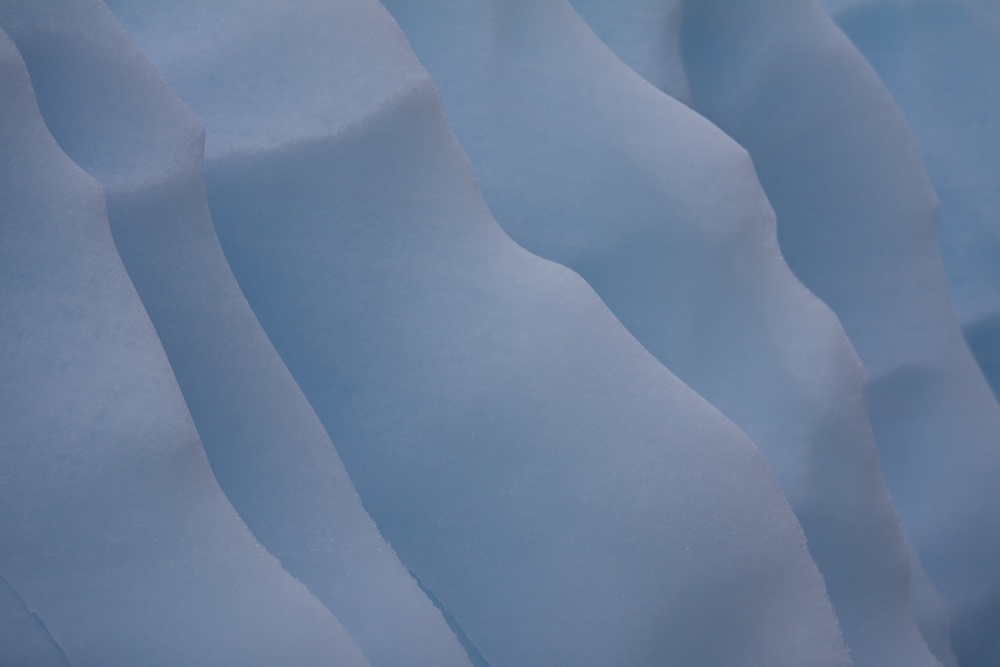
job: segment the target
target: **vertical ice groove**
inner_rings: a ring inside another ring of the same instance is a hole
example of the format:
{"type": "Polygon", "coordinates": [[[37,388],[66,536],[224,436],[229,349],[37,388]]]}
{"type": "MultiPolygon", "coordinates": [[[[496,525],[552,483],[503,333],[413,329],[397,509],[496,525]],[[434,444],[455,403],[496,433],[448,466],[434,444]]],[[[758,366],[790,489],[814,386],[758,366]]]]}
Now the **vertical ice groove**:
{"type": "Polygon", "coordinates": [[[907,539],[907,550],[910,556],[911,568],[911,583],[910,587],[914,610],[919,628],[929,648],[942,664],[943,667],[959,667],[950,639],[950,623],[947,603],[936,588],[923,567],[920,557],[913,548],[911,543],[907,539]]]}
{"type": "Polygon", "coordinates": [[[826,0],[822,3],[879,74],[906,117],[917,138],[941,204],[938,226],[951,297],[968,342],[996,395],[1000,396],[1000,70],[995,66],[1000,59],[1000,5],[992,0],[855,0],[847,4],[826,0]]]}
{"type": "MultiPolygon", "coordinates": [[[[992,665],[1000,659],[996,629],[1000,623],[1000,454],[1000,406],[987,385],[963,337],[952,306],[936,225],[938,203],[917,142],[898,106],[869,63],[812,0],[770,0],[753,4],[708,0],[692,0],[685,5],[682,44],[693,105],[747,149],[776,214],[781,247],[792,269],[839,317],[866,368],[870,383],[869,404],[883,469],[906,532],[930,576],[950,605],[952,638],[960,663],[992,665]]],[[[955,25],[937,20],[931,31],[947,35],[955,25]]],[[[888,49],[895,38],[912,39],[889,30],[881,34],[888,49]]],[[[941,8],[938,2],[921,2],[894,7],[941,8]]],[[[990,100],[986,91],[968,103],[990,100]]]]}
{"type": "Polygon", "coordinates": [[[70,156],[106,187],[111,228],[118,251],[163,344],[220,485],[257,538],[343,622],[374,665],[468,665],[468,660],[439,613],[408,575],[365,512],[328,436],[257,322],[234,279],[214,233],[205,195],[202,159],[203,129],[113,17],[98,1],[39,0],[28,4],[0,1],[0,22],[22,49],[48,127],[70,156]]]}
{"type": "MultiPolygon", "coordinates": [[[[824,0],[823,4],[877,72],[905,116],[916,137],[940,203],[936,229],[947,276],[948,292],[967,342],[996,397],[1000,396],[1000,66],[1000,4],[992,0],[855,0],[846,4],[824,0]]],[[[1000,540],[993,540],[981,558],[992,559],[993,578],[988,585],[978,590],[972,578],[963,585],[970,599],[959,601],[949,595],[957,615],[954,627],[958,657],[975,665],[1000,663],[1000,577],[995,564],[1000,557],[1000,540]]],[[[973,394],[975,370],[963,361],[952,369],[965,375],[965,393],[973,394]]],[[[991,455],[974,454],[980,469],[990,457],[996,474],[1000,438],[993,438],[991,455]]],[[[962,418],[957,410],[936,410],[937,415],[957,421],[962,418]]],[[[977,418],[969,428],[998,428],[977,418]]],[[[969,429],[955,429],[956,436],[964,440],[969,429]]],[[[945,391],[957,396],[957,380],[945,391]]],[[[996,494],[987,503],[1000,504],[996,494]]],[[[963,446],[975,446],[975,437],[963,446]]]]}
{"type": "Polygon", "coordinates": [[[0,31],[0,278],[0,443],[0,573],[40,618],[74,665],[216,666],[293,664],[304,667],[334,664],[363,667],[367,661],[334,617],[255,542],[216,484],[158,338],[114,249],[101,188],[61,151],[42,120],[24,62],[6,32],[0,31]]]}
{"type": "MultiPolygon", "coordinates": [[[[577,270],[646,348],[741,427],[763,449],[802,525],[858,666],[937,664],[922,640],[908,601],[908,559],[896,515],[882,479],[867,413],[864,372],[836,316],[793,277],[778,250],[774,216],[746,152],[705,119],[642,81],[615,58],[564,2],[457,3],[385,1],[441,90],[444,106],[500,225],[527,249],[577,270]]],[[[682,4],[666,0],[620,3],[581,2],[590,19],[612,23],[597,31],[614,38],[634,64],[674,94],[687,94],[680,51],[682,4]]]]}
{"type": "MultiPolygon", "coordinates": [[[[798,526],[759,454],[742,433],[639,347],[577,275],[516,247],[490,217],[432,86],[411,52],[380,5],[362,0],[200,3],[195,17],[187,4],[114,0],[112,8],[183,99],[206,124],[207,190],[219,237],[241,286],[269,336],[332,436],[365,504],[405,563],[457,620],[491,665],[646,665],[650,664],[849,665],[834,617],[798,526]],[[202,53],[198,35],[212,35],[211,54],[202,53]],[[262,43],[256,36],[273,29],[274,37],[262,43]]],[[[503,32],[517,16],[501,16],[494,27],[503,32]]]]}
{"type": "Polygon", "coordinates": [[[610,2],[603,0],[572,0],[572,5],[597,35],[623,62],[649,82],[678,101],[688,103],[690,96],[690,90],[680,53],[681,43],[680,29],[682,24],[680,15],[683,10],[683,0],[617,0],[610,2]]]}
{"type": "Polygon", "coordinates": [[[456,634],[469,656],[472,663],[472,667],[491,667],[482,654],[458,623],[454,616],[447,611],[442,603],[434,596],[432,592],[423,585],[414,573],[410,571],[411,577],[412,575],[420,587],[428,596],[444,616],[450,626],[456,634]]]}

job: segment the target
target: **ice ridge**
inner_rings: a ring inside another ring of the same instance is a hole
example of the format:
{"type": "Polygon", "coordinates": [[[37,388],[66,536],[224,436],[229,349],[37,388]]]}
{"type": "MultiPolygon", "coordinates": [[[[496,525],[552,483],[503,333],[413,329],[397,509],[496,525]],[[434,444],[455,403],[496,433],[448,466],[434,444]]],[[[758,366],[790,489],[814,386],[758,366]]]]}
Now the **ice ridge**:
{"type": "MultiPolygon", "coordinates": [[[[159,60],[192,20],[187,13],[144,12],[137,3],[110,3],[183,99],[206,122],[209,201],[221,241],[246,297],[334,440],[366,506],[399,554],[493,665],[584,664],[849,664],[819,576],[805,551],[800,530],[755,448],[738,430],[640,348],[577,276],[525,252],[500,231],[482,201],[465,158],[446,124],[435,89],[429,83],[404,96],[373,95],[396,103],[324,140],[234,161],[212,147],[214,123],[226,128],[225,97],[202,83],[214,61],[189,59],[183,68],[159,60]],[[720,643],[697,629],[712,618],[733,631],[720,643]],[[661,627],[685,627],[684,632],[659,632],[661,627]]],[[[403,37],[383,9],[374,3],[342,1],[318,5],[303,1],[269,6],[283,24],[335,25],[344,40],[298,41],[295,102],[337,129],[358,111],[315,92],[339,57],[365,58],[371,67],[364,75],[376,81],[382,68],[426,76],[411,53],[390,59],[377,46],[403,37]]],[[[258,28],[234,21],[237,3],[217,3],[200,16],[225,43],[240,44],[258,28]]],[[[231,86],[271,96],[260,68],[246,62],[223,71],[231,86]]],[[[294,117],[285,129],[263,130],[265,136],[296,132],[294,117]]],[[[286,123],[263,113],[252,123],[286,123]]],[[[263,49],[254,56],[269,63],[278,56],[263,49]]]]}

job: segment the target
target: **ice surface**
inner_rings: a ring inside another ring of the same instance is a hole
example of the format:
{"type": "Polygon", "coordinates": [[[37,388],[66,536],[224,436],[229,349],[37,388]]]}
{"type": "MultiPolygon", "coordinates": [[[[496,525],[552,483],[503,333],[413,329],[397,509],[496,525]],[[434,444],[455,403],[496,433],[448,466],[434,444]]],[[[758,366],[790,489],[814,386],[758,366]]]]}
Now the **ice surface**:
{"type": "Polygon", "coordinates": [[[70,667],[66,658],[37,615],[33,614],[13,588],[0,576],[0,664],[9,667],[70,667]]]}
{"type": "Polygon", "coordinates": [[[901,107],[917,137],[941,203],[938,230],[949,281],[950,294],[967,339],[996,395],[1000,395],[1000,65],[1000,3],[991,1],[923,0],[919,2],[858,0],[834,15],[838,22],[873,65],[901,107]]]}
{"type": "MultiPolygon", "coordinates": [[[[762,448],[803,526],[857,665],[937,665],[920,636],[908,599],[908,562],[898,522],[881,477],[865,404],[864,373],[836,317],[795,279],[779,254],[773,215],[744,150],[696,113],[652,88],[611,55],[564,2],[504,3],[500,18],[487,3],[387,1],[388,6],[440,87],[446,110],[471,160],[489,205],[507,231],[526,248],[577,270],[645,347],[740,426],[762,448]]],[[[631,9],[639,26],[658,16],[656,24],[640,29],[622,21],[609,31],[631,47],[630,55],[657,79],[679,89],[678,78],[657,75],[680,70],[678,6],[669,2],[649,2],[640,10],[634,0],[628,3],[585,3],[597,20],[631,9]],[[643,54],[643,37],[671,43],[643,54]],[[668,57],[672,62],[657,68],[655,59],[668,57]]]]}
{"type": "Polygon", "coordinates": [[[967,338],[994,391],[1000,396],[1000,169],[1000,27],[1000,5],[993,0],[924,0],[920,2],[856,0],[847,6],[825,1],[840,25],[870,61],[900,105],[919,140],[934,186],[941,199],[939,230],[952,299],[967,338]]]}
{"type": "Polygon", "coordinates": [[[18,593],[26,608],[37,614],[72,665],[95,665],[277,665],[296,655],[296,665],[367,665],[365,659],[335,618],[254,541],[215,483],[191,420],[154,331],[116,253],[109,230],[102,190],[59,150],[39,115],[26,69],[13,43],[0,31],[0,205],[3,239],[0,245],[0,415],[0,573],[18,593]]]}
{"type": "MultiPolygon", "coordinates": [[[[940,202],[938,229],[952,302],[966,338],[996,396],[1000,396],[1000,32],[996,23],[999,4],[934,0],[887,2],[862,0],[834,17],[873,65],[901,107],[918,140],[940,202]]],[[[995,579],[962,615],[955,627],[958,652],[972,664],[1000,664],[1000,588],[995,579]]],[[[992,459],[1000,458],[994,422],[992,459]]],[[[995,491],[991,499],[984,499],[997,513],[1000,502],[995,491]]],[[[991,568],[996,572],[1000,554],[993,552],[991,568]]]]}
{"type": "Polygon", "coordinates": [[[913,606],[921,633],[930,649],[944,667],[958,667],[957,659],[952,648],[950,636],[950,621],[947,603],[934,585],[923,566],[919,556],[907,540],[907,547],[911,565],[911,582],[910,589],[913,606]]]}
{"type": "Polygon", "coordinates": [[[111,0],[116,17],[98,0],[0,0],[0,420],[0,665],[340,665],[886,667],[984,667],[997,663],[1000,620],[1000,409],[970,354],[948,300],[945,265],[962,326],[988,374],[997,345],[996,140],[1000,14],[996,0],[823,0],[885,78],[924,145],[919,147],[879,78],[813,0],[571,0],[597,31],[594,36],[566,0],[389,1],[433,81],[386,10],[373,0],[111,0]],[[922,556],[907,551],[875,455],[872,423],[908,535],[922,556]],[[942,194],[942,263],[934,223],[935,199],[920,154],[942,194]],[[949,612],[935,587],[946,595],[960,660],[949,651],[949,612]]]}
{"type": "Polygon", "coordinates": [[[611,3],[604,0],[572,0],[572,6],[586,21],[588,25],[623,62],[649,82],[675,99],[687,103],[690,93],[681,55],[681,15],[684,0],[617,0],[611,3]]]}
{"type": "Polygon", "coordinates": [[[112,232],[119,251],[163,343],[219,483],[257,538],[343,622],[374,665],[468,665],[467,657],[440,614],[379,535],[363,508],[323,427],[261,329],[232,276],[212,228],[205,196],[202,163],[202,128],[104,6],[96,1],[38,0],[29,4],[0,2],[0,23],[21,47],[48,127],[72,158],[106,186],[112,232]]]}
{"type": "Polygon", "coordinates": [[[492,665],[846,665],[837,627],[798,527],[756,449],[735,427],[668,372],[632,339],[576,275],[522,251],[496,227],[475,186],[470,168],[446,125],[434,88],[382,7],[370,2],[218,2],[191,12],[191,5],[117,0],[110,5],[206,126],[208,193],[218,233],[238,279],[263,325],[335,441],[366,505],[397,551],[492,665]]]}
{"type": "Polygon", "coordinates": [[[996,627],[1000,627],[1000,479],[1000,410],[965,343],[952,310],[935,227],[936,200],[917,145],[897,106],[868,64],[814,2],[783,0],[745,4],[703,0],[685,5],[682,45],[693,105],[748,149],[769,199],[776,211],[781,248],[795,273],[838,314],[868,371],[872,420],[884,470],[905,528],[931,577],[950,605],[955,652],[970,665],[994,665],[999,661],[996,627]]]}

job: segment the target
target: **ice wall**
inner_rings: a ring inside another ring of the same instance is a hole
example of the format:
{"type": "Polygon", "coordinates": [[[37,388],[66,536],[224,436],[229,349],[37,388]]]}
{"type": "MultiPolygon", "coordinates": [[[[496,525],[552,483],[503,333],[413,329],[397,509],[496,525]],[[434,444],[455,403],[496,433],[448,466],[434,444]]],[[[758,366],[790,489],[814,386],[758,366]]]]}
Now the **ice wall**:
{"type": "MultiPolygon", "coordinates": [[[[908,600],[908,563],[897,519],[881,477],[866,408],[863,370],[835,316],[792,276],[778,250],[774,217],[744,150],[695,112],[651,87],[618,61],[564,2],[389,2],[389,7],[440,87],[447,113],[474,166],[488,203],[505,229],[527,249],[576,269],[647,349],[738,424],[764,451],[805,531],[812,554],[820,568],[855,661],[858,665],[937,664],[920,637],[908,600]]],[[[676,3],[586,3],[599,19],[621,11],[635,11],[634,22],[615,23],[617,37],[634,48],[628,53],[654,75],[681,70],[679,16],[676,3]],[[665,44],[642,54],[643,36],[665,44]],[[656,58],[670,58],[669,66],[656,68],[656,58]],[[650,16],[661,20],[650,29],[650,16]]],[[[675,75],[667,89],[682,88],[675,75]]]]}
{"type": "Polygon", "coordinates": [[[298,665],[368,665],[336,619],[255,542],[217,486],[157,336],[114,249],[101,188],[63,154],[44,126],[22,58],[5,33],[0,32],[0,196],[2,211],[0,254],[0,368],[0,508],[0,574],[40,619],[71,665],[276,665],[295,654],[298,665]]]}
{"type": "Polygon", "coordinates": [[[756,450],[737,429],[654,360],[624,330],[578,277],[515,246],[492,221],[444,118],[434,89],[383,8],[369,2],[216,3],[195,13],[182,6],[121,1],[111,5],[179,94],[207,125],[208,194],[219,236],[248,300],[336,443],[365,504],[402,558],[453,617],[490,665],[847,664],[820,579],[805,552],[799,530],[756,450]],[[274,63],[285,68],[275,84],[274,63]]]}
{"type": "Polygon", "coordinates": [[[441,615],[385,543],[366,514],[326,432],[261,329],[235,281],[216,238],[208,212],[202,164],[203,130],[108,10],[98,1],[39,0],[30,4],[0,2],[0,23],[21,47],[48,127],[72,158],[105,186],[114,241],[161,339],[219,483],[257,538],[344,623],[374,665],[468,665],[467,657],[441,615]]]}
{"type": "Polygon", "coordinates": [[[683,0],[618,0],[614,3],[603,0],[572,0],[571,4],[597,35],[626,65],[656,87],[680,102],[689,103],[690,91],[681,55],[681,35],[683,0]]]}
{"type": "Polygon", "coordinates": [[[983,369],[990,373],[992,81],[1000,18],[991,0],[826,0],[827,7],[871,58],[917,131],[920,147],[879,78],[813,0],[422,0],[325,0],[111,0],[0,0],[0,531],[0,665],[370,665],[374,666],[715,665],[742,667],[992,667],[997,657],[999,409],[965,345],[946,293],[949,288],[983,369]],[[921,157],[941,191],[947,285],[934,224],[935,199],[921,157]],[[879,455],[903,515],[904,537],[880,470],[879,455]]]}
{"type": "Polygon", "coordinates": [[[1000,594],[1000,436],[1000,410],[965,342],[952,310],[935,224],[937,201],[922,162],[920,150],[902,114],[870,66],[813,1],[785,0],[745,4],[701,0],[687,3],[684,10],[683,53],[694,106],[748,149],[776,215],[782,250],[795,273],[838,314],[868,371],[872,420],[886,477],[906,530],[932,578],[950,604],[955,651],[970,664],[994,664],[1000,594]]]}
{"type": "MultiPolygon", "coordinates": [[[[925,0],[918,2],[854,2],[833,13],[834,18],[877,71],[905,115],[917,139],[940,203],[937,230],[945,265],[950,296],[967,341],[996,396],[1000,394],[1000,28],[997,2],[925,0]]],[[[984,665],[1000,662],[1000,594],[995,584],[979,592],[972,610],[960,611],[966,619],[956,626],[959,653],[984,665]]],[[[1000,447],[993,438],[993,457],[1000,447]]],[[[994,571],[999,555],[992,554],[994,571]]],[[[992,497],[994,511],[1000,503],[992,497]]],[[[823,3],[835,10],[837,3],[823,3]]]]}

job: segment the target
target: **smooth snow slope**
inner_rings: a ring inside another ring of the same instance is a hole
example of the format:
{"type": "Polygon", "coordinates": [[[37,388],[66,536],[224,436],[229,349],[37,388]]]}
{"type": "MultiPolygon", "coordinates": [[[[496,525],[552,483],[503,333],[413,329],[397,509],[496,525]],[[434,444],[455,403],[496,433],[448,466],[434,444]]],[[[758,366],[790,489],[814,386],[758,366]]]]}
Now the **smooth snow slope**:
{"type": "Polygon", "coordinates": [[[103,4],[95,0],[34,0],[30,4],[0,0],[0,24],[21,48],[48,127],[68,154],[106,187],[111,227],[117,248],[162,341],[219,483],[257,538],[340,619],[374,665],[448,666],[469,665],[467,657],[443,618],[378,533],[362,506],[327,434],[260,327],[233,278],[213,230],[204,189],[202,128],[103,4]]]}
{"type": "Polygon", "coordinates": [[[918,147],[901,113],[871,67],[812,0],[771,0],[751,4],[714,0],[691,0],[684,8],[683,53],[694,105],[749,150],[765,190],[776,211],[781,248],[797,276],[836,311],[866,367],[870,381],[870,410],[885,474],[905,528],[930,575],[950,604],[955,652],[970,665],[1000,663],[996,632],[1000,619],[1000,409],[970,353],[952,311],[935,226],[936,201],[918,147]]]}
{"type": "Polygon", "coordinates": [[[376,3],[359,1],[163,3],[117,0],[111,6],[207,127],[208,196],[226,254],[260,320],[333,437],[366,505],[401,557],[446,608],[491,665],[847,665],[832,612],[800,531],[758,452],[736,428],[669,373],[631,338],[576,275],[519,249],[495,224],[475,187],[471,170],[448,128],[433,86],[387,14],[376,3]]]}
{"type": "Polygon", "coordinates": [[[0,30],[0,313],[0,508],[0,573],[41,619],[72,665],[81,667],[117,665],[178,666],[368,665],[358,649],[333,616],[256,543],[217,486],[161,346],[113,246],[101,188],[63,154],[43,124],[23,61],[7,35],[0,30]]]}
{"type": "MultiPolygon", "coordinates": [[[[471,160],[489,205],[505,229],[525,248],[577,270],[646,348],[747,432],[765,453],[805,531],[811,553],[820,568],[855,662],[860,666],[937,665],[919,634],[908,599],[908,561],[897,518],[881,476],[867,414],[863,371],[836,317],[794,278],[779,253],[774,218],[745,151],[699,115],[650,86],[618,61],[564,2],[387,1],[388,6],[440,87],[446,110],[471,160]]],[[[673,13],[665,2],[663,21],[673,13]]]]}

